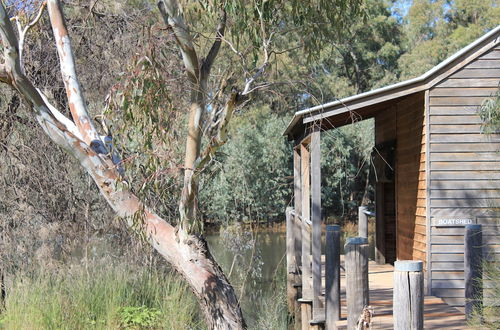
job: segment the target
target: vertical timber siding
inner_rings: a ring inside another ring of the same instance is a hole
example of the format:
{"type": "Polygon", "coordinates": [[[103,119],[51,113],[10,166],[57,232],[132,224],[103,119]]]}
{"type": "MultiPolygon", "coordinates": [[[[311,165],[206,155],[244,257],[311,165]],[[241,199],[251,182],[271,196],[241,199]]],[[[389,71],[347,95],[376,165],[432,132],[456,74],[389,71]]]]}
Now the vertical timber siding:
{"type": "MultiPolygon", "coordinates": [[[[476,113],[483,100],[497,91],[500,81],[500,48],[498,46],[468,64],[438,84],[430,90],[430,209],[431,223],[443,219],[469,219],[483,225],[484,254],[487,259],[500,260],[499,219],[500,193],[500,135],[489,135],[481,134],[482,121],[476,113]]],[[[432,294],[441,297],[450,304],[460,306],[464,305],[464,265],[463,261],[464,243],[464,227],[437,227],[433,225],[431,229],[431,248],[432,294]]]]}
{"type": "Polygon", "coordinates": [[[424,104],[424,93],[417,93],[407,97],[398,103],[396,117],[397,125],[396,172],[397,224],[397,260],[421,260],[424,264],[424,269],[427,269],[426,260],[426,192],[425,169],[425,127],[424,104]]]}
{"type": "MultiPolygon", "coordinates": [[[[383,258],[382,263],[393,263],[396,259],[396,217],[395,182],[376,182],[376,209],[377,229],[377,246],[382,248],[383,258]]],[[[378,146],[396,140],[396,107],[391,107],[375,116],[375,145],[378,146]]]]}

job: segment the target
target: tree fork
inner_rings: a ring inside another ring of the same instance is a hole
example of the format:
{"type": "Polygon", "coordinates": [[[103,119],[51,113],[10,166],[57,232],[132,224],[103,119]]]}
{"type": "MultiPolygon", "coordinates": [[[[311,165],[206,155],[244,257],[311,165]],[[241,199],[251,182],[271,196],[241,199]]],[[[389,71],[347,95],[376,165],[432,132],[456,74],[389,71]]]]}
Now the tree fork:
{"type": "MultiPolygon", "coordinates": [[[[94,180],[103,196],[118,215],[126,220],[130,227],[133,223],[133,219],[139,211],[143,213],[143,223],[145,232],[151,244],[185,279],[197,298],[209,329],[245,329],[246,325],[237,299],[233,289],[223,272],[209,251],[206,243],[202,237],[190,234],[181,228],[175,228],[145,207],[143,203],[126,187],[116,165],[112,161],[110,154],[101,153],[91,146],[95,139],[88,143],[88,137],[96,133],[91,125],[79,125],[78,120],[87,115],[85,107],[77,108],[79,112],[75,122],[71,121],[50,104],[45,96],[25,76],[20,65],[18,42],[3,4],[0,4],[0,31],[4,48],[4,63],[0,65],[0,80],[16,89],[34,111],[37,120],[45,132],[54,142],[76,158],[94,180]]],[[[60,19],[56,20],[58,25],[64,24],[62,14],[57,12],[61,4],[51,1],[52,14],[60,14],[60,19]]],[[[62,53],[60,55],[73,57],[73,54],[62,53]]]]}

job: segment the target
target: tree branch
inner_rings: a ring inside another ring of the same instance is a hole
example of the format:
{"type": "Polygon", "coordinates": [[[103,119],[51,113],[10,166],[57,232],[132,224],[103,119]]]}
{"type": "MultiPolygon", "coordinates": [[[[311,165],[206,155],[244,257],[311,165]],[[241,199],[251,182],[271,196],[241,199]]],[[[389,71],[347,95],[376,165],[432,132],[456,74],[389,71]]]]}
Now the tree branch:
{"type": "Polygon", "coordinates": [[[202,224],[197,219],[193,219],[190,214],[192,205],[196,198],[197,190],[198,178],[203,169],[212,158],[218,149],[227,142],[227,135],[228,125],[238,103],[239,94],[237,91],[233,91],[220,114],[218,118],[213,124],[212,132],[214,132],[207,147],[196,159],[193,163],[193,169],[185,171],[184,185],[179,204],[179,210],[181,217],[181,226],[189,232],[200,232],[202,224]]]}
{"type": "Polygon", "coordinates": [[[221,46],[222,39],[224,35],[226,26],[227,16],[225,9],[222,9],[222,16],[219,23],[217,27],[215,40],[205,59],[202,64],[201,71],[202,77],[201,81],[205,79],[209,76],[211,68],[217,56],[221,46]]]}
{"type": "Polygon", "coordinates": [[[264,60],[262,65],[258,68],[252,77],[246,79],[245,86],[243,90],[242,95],[247,95],[256,90],[263,87],[252,88],[252,84],[261,76],[264,74],[265,70],[269,64],[270,56],[269,46],[270,46],[274,33],[270,33],[268,38],[266,37],[267,35],[265,28],[264,20],[262,10],[260,10],[257,5],[255,8],[259,15],[262,42],[263,44],[264,60]]]}
{"type": "Polygon", "coordinates": [[[4,48],[4,62],[0,67],[0,80],[10,85],[19,91],[23,98],[30,103],[35,111],[38,122],[43,123],[42,127],[56,127],[58,130],[67,132],[76,138],[81,137],[74,123],[63,115],[47,102],[46,98],[39,90],[38,91],[26,77],[21,69],[18,48],[17,38],[6,12],[3,4],[0,4],[0,32],[4,48]]]}
{"type": "Polygon", "coordinates": [[[265,70],[269,64],[269,58],[266,56],[264,63],[258,68],[253,76],[247,79],[246,80],[244,89],[242,93],[241,94],[243,95],[247,95],[259,88],[252,88],[253,83],[265,72],[265,70]]]}
{"type": "Polygon", "coordinates": [[[226,43],[235,54],[240,58],[242,65],[243,70],[245,74],[246,75],[247,75],[249,71],[247,67],[247,63],[245,57],[245,56],[241,51],[237,50],[235,46],[228,40],[222,36],[221,39],[222,41],[226,43]]]}
{"type": "Polygon", "coordinates": [[[191,35],[189,29],[185,23],[183,18],[177,0],[162,0],[158,2],[158,7],[165,23],[168,27],[172,29],[174,37],[181,51],[183,61],[189,77],[192,82],[196,84],[200,81],[200,70],[198,58],[196,51],[195,51],[191,35]]]}
{"type": "Polygon", "coordinates": [[[48,9],[60,63],[61,74],[62,74],[68,100],[68,104],[74,121],[81,135],[86,143],[90,145],[93,141],[97,142],[101,141],[98,133],[88,113],[86,105],[77,75],[75,63],[69,35],[66,26],[60,2],[57,0],[48,0],[48,9]]]}
{"type": "Polygon", "coordinates": [[[19,37],[18,48],[19,46],[19,53],[20,65],[23,72],[24,73],[25,73],[24,68],[24,63],[23,54],[25,38],[27,33],[40,19],[43,13],[46,6],[46,2],[43,2],[40,8],[36,17],[24,27],[24,30],[22,27],[20,21],[20,17],[16,16],[10,19],[16,21],[16,25],[18,29],[19,37]]]}
{"type": "Polygon", "coordinates": [[[201,154],[199,158],[195,161],[194,168],[195,172],[194,176],[198,176],[201,171],[209,160],[211,160],[217,150],[228,141],[228,137],[227,135],[229,123],[231,119],[235,109],[238,103],[239,93],[236,91],[232,91],[228,99],[216,121],[212,123],[213,128],[209,130],[214,132],[207,147],[201,154]]]}

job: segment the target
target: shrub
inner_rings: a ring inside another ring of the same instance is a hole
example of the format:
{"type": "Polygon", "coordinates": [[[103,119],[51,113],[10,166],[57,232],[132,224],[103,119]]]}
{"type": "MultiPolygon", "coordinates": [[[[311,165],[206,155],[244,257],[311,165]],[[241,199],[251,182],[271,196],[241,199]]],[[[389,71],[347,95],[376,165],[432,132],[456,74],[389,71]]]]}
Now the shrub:
{"type": "Polygon", "coordinates": [[[158,325],[159,317],[161,313],[158,309],[154,308],[149,308],[144,306],[137,307],[130,306],[126,307],[121,307],[118,311],[119,322],[122,327],[127,328],[131,327],[150,328],[158,325]]]}

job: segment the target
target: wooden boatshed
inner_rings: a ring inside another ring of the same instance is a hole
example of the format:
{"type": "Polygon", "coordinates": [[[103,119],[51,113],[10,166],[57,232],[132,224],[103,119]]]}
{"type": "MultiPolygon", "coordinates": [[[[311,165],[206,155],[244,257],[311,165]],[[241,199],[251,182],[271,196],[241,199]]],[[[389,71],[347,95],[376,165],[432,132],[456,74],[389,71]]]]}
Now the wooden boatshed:
{"type": "Polygon", "coordinates": [[[320,149],[321,132],[370,118],[375,119],[375,144],[373,159],[376,170],[376,219],[375,258],[378,263],[392,263],[396,260],[422,260],[424,265],[426,294],[440,297],[452,306],[464,306],[464,225],[469,224],[483,224],[483,256],[490,260],[500,260],[500,134],[482,134],[482,121],[477,112],[485,98],[494,96],[498,91],[500,80],[500,25],[482,37],[419,77],[389,86],[297,112],[284,133],[294,142],[294,207],[296,216],[312,223],[312,229],[294,227],[295,236],[300,235],[302,247],[295,247],[296,269],[300,267],[302,278],[311,278],[310,284],[302,279],[302,297],[312,301],[317,299],[312,292],[319,292],[321,285],[321,224],[323,217],[321,210],[320,149]],[[303,257],[308,249],[312,249],[312,261],[303,257]]]}

